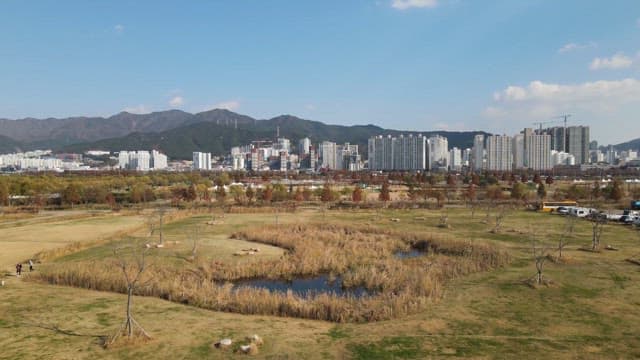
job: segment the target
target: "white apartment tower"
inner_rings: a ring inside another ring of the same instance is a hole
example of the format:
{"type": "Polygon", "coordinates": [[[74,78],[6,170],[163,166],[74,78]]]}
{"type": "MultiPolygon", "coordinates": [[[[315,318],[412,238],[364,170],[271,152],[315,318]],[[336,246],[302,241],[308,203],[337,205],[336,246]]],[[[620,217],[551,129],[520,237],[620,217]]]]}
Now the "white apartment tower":
{"type": "Polygon", "coordinates": [[[298,149],[298,154],[301,156],[308,154],[309,154],[311,143],[310,139],[307,137],[304,138],[299,140],[298,149]]]}
{"type": "Polygon", "coordinates": [[[524,168],[540,171],[541,170],[547,170],[552,168],[551,161],[551,136],[546,134],[535,134],[532,129],[526,128],[524,131],[524,168]]]}
{"type": "Polygon", "coordinates": [[[513,155],[513,169],[524,169],[524,134],[518,134],[513,137],[512,143],[513,147],[512,151],[513,155]]]}
{"type": "Polygon", "coordinates": [[[159,170],[166,169],[168,165],[168,161],[167,156],[155,150],[153,150],[151,154],[151,168],[153,168],[153,170],[159,170]]]}
{"type": "Polygon", "coordinates": [[[195,152],[193,152],[193,161],[192,168],[195,170],[211,170],[211,153],[195,152]]]}
{"type": "Polygon", "coordinates": [[[449,155],[449,166],[450,170],[452,170],[457,171],[461,169],[463,164],[462,155],[462,151],[456,147],[455,147],[450,150],[449,155]]]}
{"type": "Polygon", "coordinates": [[[512,139],[510,136],[502,135],[493,135],[487,137],[486,146],[487,170],[494,171],[511,171],[513,164],[513,150],[512,139]]]}
{"type": "Polygon", "coordinates": [[[438,135],[430,137],[428,140],[429,148],[430,163],[432,169],[434,168],[447,167],[448,157],[449,159],[448,146],[448,139],[444,137],[438,135]]]}
{"type": "Polygon", "coordinates": [[[384,136],[378,136],[368,139],[369,160],[369,170],[424,170],[429,168],[429,148],[427,138],[422,135],[402,135],[398,137],[384,136]]]}
{"type": "Polygon", "coordinates": [[[337,169],[337,148],[336,143],[327,141],[323,141],[320,145],[320,153],[321,163],[321,167],[333,170],[337,169]]]}

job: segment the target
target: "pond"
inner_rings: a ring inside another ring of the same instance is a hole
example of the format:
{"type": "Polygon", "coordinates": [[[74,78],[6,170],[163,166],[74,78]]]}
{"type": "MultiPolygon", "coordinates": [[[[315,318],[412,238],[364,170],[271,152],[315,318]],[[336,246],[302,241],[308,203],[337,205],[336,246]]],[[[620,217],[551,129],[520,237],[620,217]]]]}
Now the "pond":
{"type": "Polygon", "coordinates": [[[426,254],[427,253],[416,249],[410,249],[412,250],[404,251],[398,251],[394,253],[394,257],[398,258],[399,259],[409,259],[418,257],[422,256],[426,254]]]}
{"type": "Polygon", "coordinates": [[[343,288],[340,275],[330,279],[328,274],[323,274],[315,277],[302,277],[291,280],[255,279],[242,280],[235,283],[234,288],[247,287],[266,289],[273,292],[285,293],[290,290],[296,295],[302,297],[306,297],[312,294],[328,293],[340,296],[351,296],[359,298],[372,295],[372,292],[363,287],[343,288]]]}

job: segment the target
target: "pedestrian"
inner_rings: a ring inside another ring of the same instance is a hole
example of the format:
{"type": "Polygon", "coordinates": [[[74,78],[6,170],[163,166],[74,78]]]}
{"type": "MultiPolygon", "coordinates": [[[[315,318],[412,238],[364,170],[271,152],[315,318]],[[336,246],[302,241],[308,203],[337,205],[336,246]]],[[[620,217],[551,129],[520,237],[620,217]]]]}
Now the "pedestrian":
{"type": "Polygon", "coordinates": [[[20,276],[21,275],[22,265],[23,264],[19,263],[16,266],[16,270],[17,276],[20,276]]]}
{"type": "Polygon", "coordinates": [[[32,272],[33,270],[33,266],[34,264],[32,259],[29,259],[28,263],[29,265],[29,271],[32,272]]]}

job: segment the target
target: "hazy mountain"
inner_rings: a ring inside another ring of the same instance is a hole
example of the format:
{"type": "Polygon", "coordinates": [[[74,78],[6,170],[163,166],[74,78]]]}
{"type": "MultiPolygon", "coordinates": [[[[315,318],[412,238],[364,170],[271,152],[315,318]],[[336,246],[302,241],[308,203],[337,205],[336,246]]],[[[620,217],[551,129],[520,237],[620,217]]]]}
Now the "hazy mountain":
{"type": "MultiPolygon", "coordinates": [[[[219,155],[226,154],[232,146],[244,145],[254,140],[274,140],[278,134],[291,140],[294,146],[302,137],[308,137],[315,143],[325,140],[341,143],[349,142],[360,146],[360,152],[366,156],[368,137],[379,135],[419,134],[412,132],[386,129],[373,125],[358,125],[354,126],[328,125],[321,122],[302,119],[287,114],[266,120],[257,120],[248,116],[221,109],[214,110],[193,114],[177,110],[173,110],[146,114],[134,114],[123,112],[107,118],[97,117],[74,117],[62,119],[40,119],[0,120],[0,150],[4,152],[41,148],[50,148],[54,150],[79,152],[91,149],[101,149],[114,151],[125,150],[154,149],[161,150],[173,159],[190,159],[192,151],[205,151],[219,155]]],[[[466,148],[472,146],[473,136],[481,132],[461,132],[429,131],[420,133],[427,135],[439,134],[448,137],[450,147],[466,148]]]]}
{"type": "Polygon", "coordinates": [[[640,150],[640,138],[638,138],[633,140],[625,142],[620,144],[614,145],[615,149],[619,151],[634,150],[640,150]]]}
{"type": "Polygon", "coordinates": [[[169,110],[171,111],[156,112],[148,114],[134,114],[123,112],[107,118],[97,117],[75,117],[60,119],[53,118],[43,119],[30,118],[15,120],[0,119],[0,134],[21,142],[29,147],[58,147],[70,144],[124,136],[134,132],[158,132],[174,128],[181,125],[193,117],[193,115],[179,110],[169,110]]]}
{"type": "Polygon", "coordinates": [[[0,154],[3,153],[11,153],[23,151],[22,150],[23,147],[22,144],[17,141],[6,136],[0,135],[0,154]]]}
{"type": "MultiPolygon", "coordinates": [[[[359,145],[360,152],[365,155],[367,151],[367,140],[372,136],[384,134],[396,135],[400,134],[419,133],[384,129],[375,125],[353,126],[329,125],[316,121],[305,120],[289,115],[280,116],[267,120],[256,120],[246,116],[223,110],[195,115],[207,120],[199,122],[188,121],[189,124],[157,133],[133,133],[126,136],[79,144],[64,147],[65,151],[78,152],[94,149],[99,149],[115,151],[122,150],[156,149],[165,153],[172,159],[190,159],[193,151],[211,152],[216,155],[226,155],[232,146],[244,145],[256,140],[274,140],[278,134],[291,140],[294,147],[302,137],[308,137],[315,143],[326,140],[341,143],[348,142],[359,145]]],[[[439,134],[448,137],[450,147],[466,148],[472,146],[473,136],[482,132],[454,132],[436,131],[434,132],[420,132],[425,135],[439,134]]]]}

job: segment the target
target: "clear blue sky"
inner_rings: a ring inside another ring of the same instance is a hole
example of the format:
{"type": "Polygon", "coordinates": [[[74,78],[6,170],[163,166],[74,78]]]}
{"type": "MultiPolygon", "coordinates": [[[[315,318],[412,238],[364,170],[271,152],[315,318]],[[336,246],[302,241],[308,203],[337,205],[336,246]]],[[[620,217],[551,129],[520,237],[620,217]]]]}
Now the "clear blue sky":
{"type": "Polygon", "coordinates": [[[177,108],[193,113],[220,106],[261,119],[286,113],[334,124],[375,124],[390,128],[425,130],[440,129],[461,130],[478,129],[511,134],[535,121],[544,121],[563,113],[572,113],[571,123],[592,125],[592,137],[605,144],[640,137],[640,1],[540,0],[450,0],[192,1],[1,0],[0,5],[0,118],[88,115],[110,115],[121,111],[146,112],[177,108]]]}

